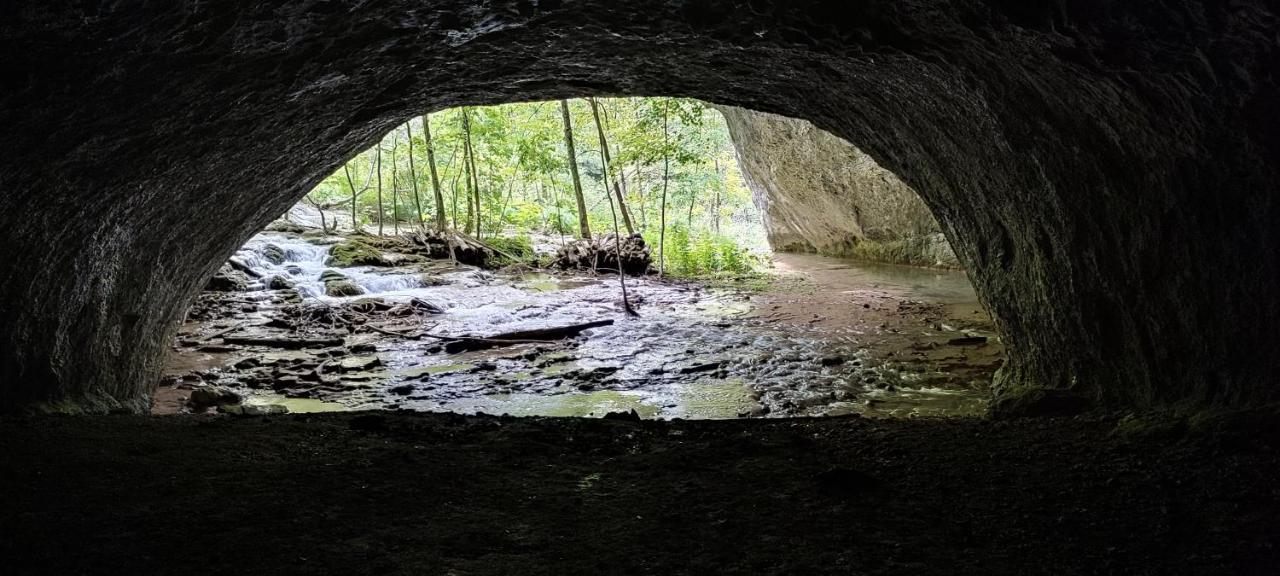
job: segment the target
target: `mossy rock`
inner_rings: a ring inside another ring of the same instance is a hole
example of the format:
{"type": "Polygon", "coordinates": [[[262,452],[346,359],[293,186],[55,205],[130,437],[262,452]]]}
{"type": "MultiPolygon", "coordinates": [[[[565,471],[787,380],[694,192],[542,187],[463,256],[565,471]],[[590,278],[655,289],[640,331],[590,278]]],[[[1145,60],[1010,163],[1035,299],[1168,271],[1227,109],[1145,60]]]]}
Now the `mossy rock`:
{"type": "Polygon", "coordinates": [[[337,271],[330,269],[326,269],[321,273],[320,278],[321,281],[327,283],[335,281],[348,281],[349,279],[347,276],[337,271]]]}
{"type": "Polygon", "coordinates": [[[271,223],[266,227],[266,231],[280,232],[296,234],[304,234],[311,230],[304,226],[294,223],[277,220],[271,223]]]}
{"type": "Polygon", "coordinates": [[[391,266],[395,263],[387,258],[381,250],[360,241],[348,240],[334,245],[330,251],[329,265],[340,267],[363,266],[391,266]]]}
{"type": "Polygon", "coordinates": [[[333,297],[346,297],[363,295],[365,292],[360,286],[349,280],[336,280],[334,281],[325,283],[326,295],[333,297]]]}
{"type": "Polygon", "coordinates": [[[294,282],[282,276],[277,275],[271,277],[268,282],[268,288],[272,290],[286,290],[295,288],[294,282]]]}
{"type": "Polygon", "coordinates": [[[447,282],[443,279],[441,277],[429,274],[423,274],[419,276],[421,286],[426,287],[438,286],[445,285],[447,282]]]}
{"type": "Polygon", "coordinates": [[[286,253],[284,249],[274,244],[267,244],[262,251],[262,256],[275,265],[282,265],[286,260],[286,253]]]}

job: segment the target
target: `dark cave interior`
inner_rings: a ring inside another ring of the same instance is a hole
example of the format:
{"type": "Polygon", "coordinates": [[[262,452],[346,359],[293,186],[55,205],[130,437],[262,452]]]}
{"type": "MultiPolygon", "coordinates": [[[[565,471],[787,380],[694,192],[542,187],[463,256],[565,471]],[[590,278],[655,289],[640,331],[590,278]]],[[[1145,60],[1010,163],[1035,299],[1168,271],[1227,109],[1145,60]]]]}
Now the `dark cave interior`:
{"type": "Polygon", "coordinates": [[[1280,11],[1271,0],[825,1],[392,0],[356,5],[330,0],[269,3],[11,1],[0,8],[0,127],[0,242],[0,403],[5,494],[0,519],[28,529],[0,544],[17,573],[165,573],[183,546],[186,560],[217,558],[195,572],[350,573],[568,573],[613,567],[624,573],[1267,573],[1280,558],[1277,532],[1274,327],[1280,319],[1276,157],[1280,159],[1280,11]],[[993,319],[1008,357],[995,380],[990,420],[870,423],[858,418],[759,423],[615,422],[385,414],[155,420],[145,416],[176,327],[193,298],[231,254],[337,167],[409,117],[460,105],[623,95],[681,96],[803,119],[852,143],[920,193],[993,319]],[[293,528],[312,539],[303,551],[278,537],[293,528]],[[1018,418],[1067,408],[1074,418],[1018,418]],[[83,554],[60,554],[64,532],[83,554]],[[411,484],[416,473],[437,490],[411,484]],[[174,534],[187,521],[201,531],[174,534]]]}

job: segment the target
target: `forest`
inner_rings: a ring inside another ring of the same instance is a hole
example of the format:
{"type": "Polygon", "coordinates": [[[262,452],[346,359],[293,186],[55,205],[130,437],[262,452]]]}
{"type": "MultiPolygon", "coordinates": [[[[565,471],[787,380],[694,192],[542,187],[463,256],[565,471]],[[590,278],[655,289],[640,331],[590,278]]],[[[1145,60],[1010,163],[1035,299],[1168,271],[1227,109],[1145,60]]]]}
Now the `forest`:
{"type": "Polygon", "coordinates": [[[531,254],[534,243],[563,245],[567,241],[617,233],[623,237],[640,234],[651,248],[657,270],[676,276],[707,276],[750,273],[768,252],[758,214],[740,172],[722,114],[708,104],[690,99],[645,97],[641,98],[592,98],[450,109],[409,119],[327,177],[306,196],[303,203],[319,210],[326,230],[341,228],[374,235],[394,235],[417,229],[459,232],[514,253],[531,254]]]}

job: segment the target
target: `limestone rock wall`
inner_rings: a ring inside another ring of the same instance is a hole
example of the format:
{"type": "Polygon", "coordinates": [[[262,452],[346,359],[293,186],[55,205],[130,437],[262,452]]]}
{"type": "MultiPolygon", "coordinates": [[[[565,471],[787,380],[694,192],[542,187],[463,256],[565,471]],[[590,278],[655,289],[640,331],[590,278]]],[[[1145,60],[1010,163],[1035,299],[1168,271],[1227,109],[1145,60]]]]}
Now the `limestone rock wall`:
{"type": "Polygon", "coordinates": [[[235,249],[357,152],[412,116],[453,106],[601,95],[681,95],[801,119],[852,142],[917,191],[932,210],[1002,334],[1008,356],[997,382],[1000,409],[1063,397],[1119,408],[1240,406],[1280,400],[1275,328],[1280,322],[1280,154],[1280,15],[1275,0],[858,0],[492,0],[277,1],[251,2],[8,0],[0,4],[0,254],[0,412],[42,407],[145,410],[177,321],[196,291],[235,249]]]}
{"type": "Polygon", "coordinates": [[[743,176],[764,219],[769,241],[774,250],[817,253],[902,264],[948,267],[959,267],[959,262],[926,204],[909,185],[850,143],[806,121],[720,105],[734,143],[743,176]]]}

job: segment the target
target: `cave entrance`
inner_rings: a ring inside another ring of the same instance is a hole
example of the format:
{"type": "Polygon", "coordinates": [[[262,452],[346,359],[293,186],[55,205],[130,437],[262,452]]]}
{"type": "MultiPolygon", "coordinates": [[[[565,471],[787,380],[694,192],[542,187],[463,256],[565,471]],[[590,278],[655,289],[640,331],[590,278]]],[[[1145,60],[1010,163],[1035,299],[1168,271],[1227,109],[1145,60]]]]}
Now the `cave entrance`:
{"type": "Polygon", "coordinates": [[[892,416],[981,414],[1001,351],[985,312],[919,195],[852,145],[803,121],[679,98],[599,98],[455,108],[409,120],[351,159],[236,253],[196,300],[181,326],[155,411],[296,412],[385,409],[522,415],[717,419],[742,417],[865,414],[892,416]],[[625,305],[616,269],[627,270],[625,305]]]}

